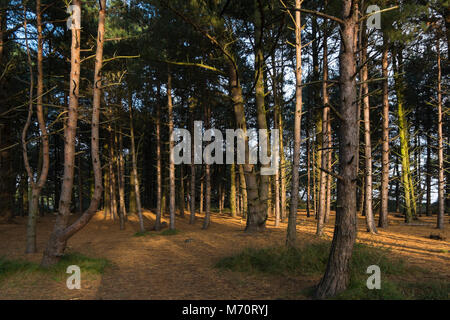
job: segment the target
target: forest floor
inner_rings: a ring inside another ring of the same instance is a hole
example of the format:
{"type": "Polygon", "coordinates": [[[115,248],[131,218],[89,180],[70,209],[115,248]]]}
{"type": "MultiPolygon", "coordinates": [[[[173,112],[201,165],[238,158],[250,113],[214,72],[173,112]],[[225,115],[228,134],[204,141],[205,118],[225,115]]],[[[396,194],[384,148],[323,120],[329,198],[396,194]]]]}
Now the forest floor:
{"type": "MultiPolygon", "coordinates": [[[[111,263],[101,275],[83,276],[83,269],[81,276],[82,282],[80,290],[68,290],[65,281],[57,281],[50,276],[35,274],[14,274],[0,281],[0,299],[307,299],[303,289],[310,288],[318,283],[320,276],[301,277],[278,275],[249,274],[218,269],[213,266],[221,259],[240,252],[245,248],[264,248],[284,245],[286,222],[275,228],[273,219],[268,219],[266,232],[252,235],[244,234],[245,221],[225,214],[212,214],[212,221],[209,230],[201,230],[203,219],[198,215],[195,225],[190,225],[188,211],[183,219],[177,215],[176,227],[179,232],[174,235],[162,235],[158,232],[151,232],[145,236],[136,236],[138,222],[135,216],[130,217],[124,230],[120,231],[118,221],[104,219],[103,213],[99,212],[86,227],[69,240],[68,251],[80,253],[90,257],[108,259],[111,263]]],[[[401,257],[408,264],[428,269],[430,279],[450,281],[450,227],[446,216],[445,230],[435,230],[436,217],[421,217],[411,225],[405,225],[402,218],[391,216],[389,230],[379,229],[378,236],[366,233],[364,217],[358,216],[358,241],[370,246],[389,248],[392,258],[401,257]],[[430,234],[443,236],[444,240],[430,239],[430,234]]],[[[38,254],[24,255],[25,247],[26,219],[17,217],[15,224],[0,225],[0,256],[9,259],[23,259],[33,262],[39,262],[53,226],[54,216],[39,218],[37,229],[38,254]]],[[[316,221],[313,217],[307,218],[305,212],[299,211],[297,228],[299,244],[319,241],[315,235],[316,221]]],[[[152,228],[155,216],[151,211],[145,210],[145,223],[147,230],[152,228]]],[[[325,238],[331,240],[335,218],[333,214],[325,230],[325,238]]],[[[163,220],[169,221],[165,215],[163,220]]]]}

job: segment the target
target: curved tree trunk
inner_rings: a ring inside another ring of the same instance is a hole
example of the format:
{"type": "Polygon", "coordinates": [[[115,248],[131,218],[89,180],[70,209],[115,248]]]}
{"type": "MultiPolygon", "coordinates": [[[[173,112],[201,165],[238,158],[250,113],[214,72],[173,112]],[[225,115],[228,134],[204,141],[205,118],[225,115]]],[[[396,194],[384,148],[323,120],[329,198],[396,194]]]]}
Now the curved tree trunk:
{"type": "MultiPolygon", "coordinates": [[[[73,183],[73,175],[75,143],[79,87],[80,71],[80,29],[72,28],[71,66],[70,83],[70,99],[67,125],[65,133],[65,151],[64,174],[60,202],[59,211],[53,231],[42,259],[41,265],[47,267],[58,262],[64,251],[68,239],[85,226],[96,212],[101,199],[102,189],[102,179],[101,166],[99,154],[99,124],[101,89],[101,71],[103,60],[103,43],[105,26],[106,4],[106,0],[100,0],[97,45],[94,76],[93,105],[91,129],[91,153],[94,172],[95,187],[89,208],[83,214],[80,218],[67,228],[73,183]]],[[[73,4],[81,7],[80,0],[73,0],[73,4]]]]}
{"type": "Polygon", "coordinates": [[[27,232],[26,253],[34,253],[37,251],[36,246],[36,221],[39,209],[39,200],[41,192],[46,182],[49,170],[49,143],[45,117],[44,118],[42,95],[43,97],[43,44],[42,29],[41,0],[36,0],[36,18],[38,39],[37,56],[37,85],[36,98],[37,104],[36,109],[41,138],[42,144],[41,155],[42,153],[42,168],[40,171],[38,182],[34,182],[34,175],[30,167],[28,160],[26,143],[26,133],[30,123],[32,111],[33,74],[31,70],[31,60],[28,47],[26,19],[24,23],[25,27],[25,33],[27,50],[30,67],[30,75],[31,79],[30,92],[30,106],[29,115],[22,136],[23,152],[25,165],[32,188],[31,200],[29,207],[27,227],[27,232]]]}

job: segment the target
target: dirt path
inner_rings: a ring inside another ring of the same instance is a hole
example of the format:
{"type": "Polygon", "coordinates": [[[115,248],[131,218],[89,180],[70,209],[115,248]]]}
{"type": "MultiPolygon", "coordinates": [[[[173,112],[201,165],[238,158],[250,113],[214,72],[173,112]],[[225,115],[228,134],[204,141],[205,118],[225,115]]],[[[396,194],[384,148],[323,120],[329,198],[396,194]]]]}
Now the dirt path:
{"type": "MultiPolygon", "coordinates": [[[[236,253],[247,247],[262,247],[283,245],[286,226],[283,222],[279,228],[273,228],[273,221],[268,222],[269,229],[266,233],[249,236],[242,232],[245,222],[238,219],[232,219],[227,216],[212,215],[212,223],[209,230],[201,230],[201,219],[197,219],[196,225],[188,225],[188,216],[184,219],[177,217],[176,227],[181,231],[178,235],[166,236],[161,235],[138,237],[132,236],[139,230],[136,218],[131,218],[124,231],[120,231],[117,222],[103,219],[103,213],[98,213],[87,227],[73,237],[69,242],[69,249],[89,256],[107,258],[113,265],[107,268],[104,275],[82,280],[82,290],[67,290],[64,281],[57,282],[43,277],[27,276],[9,279],[0,285],[0,299],[18,298],[23,299],[301,299],[306,297],[299,294],[300,289],[310,287],[317,283],[318,278],[296,278],[255,276],[214,269],[214,264],[223,257],[236,253]]],[[[422,217],[420,222],[430,225],[422,226],[403,226],[401,220],[394,218],[389,231],[380,231],[380,235],[373,236],[364,232],[364,219],[359,219],[358,241],[375,246],[390,247],[394,254],[406,258],[409,263],[427,268],[431,273],[450,278],[450,235],[449,228],[440,232],[433,228],[435,218],[431,219],[422,217]],[[446,240],[438,241],[427,238],[431,233],[436,234],[440,233],[446,240]]],[[[18,218],[18,225],[0,225],[0,256],[4,255],[9,258],[25,258],[31,261],[40,261],[44,247],[53,225],[53,217],[41,218],[38,224],[38,247],[39,253],[27,256],[23,255],[25,244],[25,220],[18,218]]],[[[315,220],[300,212],[299,219],[298,234],[300,243],[317,241],[314,235],[315,229],[315,220]]],[[[146,210],[146,226],[149,230],[153,224],[154,215],[146,210]]],[[[326,226],[326,236],[332,237],[333,220],[326,226]]]]}

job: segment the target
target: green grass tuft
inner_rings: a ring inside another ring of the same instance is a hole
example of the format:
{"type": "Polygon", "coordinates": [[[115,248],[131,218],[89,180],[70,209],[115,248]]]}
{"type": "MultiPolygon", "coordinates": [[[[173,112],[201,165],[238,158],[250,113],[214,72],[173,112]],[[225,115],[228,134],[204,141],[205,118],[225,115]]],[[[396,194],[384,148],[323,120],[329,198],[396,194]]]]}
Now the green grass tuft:
{"type": "MultiPolygon", "coordinates": [[[[395,276],[416,274],[416,278],[420,278],[427,272],[419,268],[406,266],[403,260],[388,258],[389,251],[385,249],[373,248],[357,243],[354,248],[350,269],[350,282],[346,291],[338,295],[333,299],[387,299],[391,300],[410,299],[448,299],[449,282],[429,282],[425,284],[395,280],[395,276]],[[381,290],[369,290],[365,284],[369,276],[366,271],[369,265],[378,265],[382,271],[381,278],[381,290]]],[[[326,268],[331,243],[321,242],[309,244],[299,248],[293,248],[279,247],[258,249],[248,248],[237,254],[229,257],[225,257],[216,263],[216,268],[248,273],[258,273],[276,275],[314,275],[321,276],[326,268]]],[[[309,288],[306,294],[311,296],[315,288],[309,288]]]]}
{"type": "Polygon", "coordinates": [[[83,275],[92,275],[103,274],[106,267],[110,265],[110,263],[107,259],[101,258],[91,258],[78,253],[68,253],[63,256],[57,264],[48,268],[42,268],[39,264],[22,260],[9,260],[4,257],[0,257],[0,281],[14,274],[29,274],[36,273],[48,275],[57,281],[67,278],[66,270],[68,266],[73,265],[79,266],[83,275]]]}
{"type": "Polygon", "coordinates": [[[156,234],[149,231],[144,231],[146,232],[137,232],[132,236],[136,237],[151,236],[157,235],[156,234]]]}
{"type": "MultiPolygon", "coordinates": [[[[326,267],[330,248],[330,244],[325,242],[309,244],[300,248],[293,248],[279,247],[259,249],[248,248],[236,255],[224,258],[216,264],[217,268],[227,269],[235,271],[246,272],[257,272],[273,274],[297,272],[304,275],[311,274],[320,274],[324,272],[326,267]]],[[[387,258],[388,250],[374,249],[363,245],[357,244],[354,249],[351,267],[353,273],[360,274],[365,274],[367,266],[376,264],[387,274],[399,274],[403,272],[404,268],[404,263],[400,260],[392,261],[387,258]]]]}
{"type": "Polygon", "coordinates": [[[163,236],[167,236],[176,235],[180,233],[181,232],[177,229],[167,229],[163,231],[159,234],[163,236]]]}

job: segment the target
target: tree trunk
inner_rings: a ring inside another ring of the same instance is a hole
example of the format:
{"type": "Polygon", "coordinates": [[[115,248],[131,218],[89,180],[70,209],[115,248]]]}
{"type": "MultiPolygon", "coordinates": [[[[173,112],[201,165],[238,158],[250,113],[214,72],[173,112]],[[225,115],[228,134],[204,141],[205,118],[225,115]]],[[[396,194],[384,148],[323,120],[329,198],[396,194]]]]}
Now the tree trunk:
{"type": "Polygon", "coordinates": [[[241,177],[241,184],[245,193],[244,196],[244,210],[246,215],[247,221],[246,231],[263,230],[265,229],[266,216],[261,212],[259,202],[258,185],[254,166],[249,163],[249,153],[246,121],[244,109],[244,103],[241,86],[238,77],[238,71],[233,62],[228,60],[229,68],[229,80],[232,100],[233,102],[237,128],[243,130],[245,137],[245,164],[240,165],[241,176],[246,176],[245,177],[245,185],[241,177]]]}
{"type": "Polygon", "coordinates": [[[340,76],[340,111],[341,116],[339,130],[339,157],[340,175],[337,186],[337,207],[335,228],[328,262],[326,271],[315,292],[316,298],[324,298],[333,296],[346,289],[350,278],[349,267],[356,236],[356,191],[359,126],[357,116],[358,112],[355,75],[356,71],[355,50],[354,41],[355,43],[357,21],[358,17],[357,2],[350,0],[342,0],[343,11],[341,29],[341,51],[339,56],[340,76]]]}
{"type": "MultiPolygon", "coordinates": [[[[307,183],[306,190],[307,188],[306,195],[307,193],[306,204],[306,213],[308,218],[312,215],[310,214],[311,208],[310,209],[311,192],[311,168],[310,170],[311,164],[311,137],[309,125],[308,123],[310,119],[310,118],[308,115],[307,123],[307,135],[306,144],[307,162],[306,167],[307,165],[307,183]]],[[[310,115],[310,111],[306,114],[310,115]]]]}
{"type": "Polygon", "coordinates": [[[398,54],[399,60],[397,66],[397,58],[395,54],[393,55],[394,59],[395,87],[397,96],[399,129],[400,143],[400,151],[402,166],[402,171],[401,175],[404,192],[405,218],[405,222],[407,223],[411,222],[413,214],[412,213],[412,199],[411,195],[413,191],[411,188],[410,169],[409,148],[408,143],[409,139],[408,128],[408,123],[406,117],[406,112],[404,108],[404,92],[403,94],[404,86],[402,76],[399,72],[402,64],[401,57],[402,53],[401,50],[398,54]]]}
{"type": "Polygon", "coordinates": [[[119,137],[119,168],[118,172],[119,180],[119,190],[120,212],[120,228],[122,231],[125,227],[125,222],[127,215],[126,207],[125,202],[125,163],[123,155],[123,140],[122,129],[120,128],[118,133],[119,137]]]}
{"type": "MultiPolygon", "coordinates": [[[[194,154],[195,147],[193,143],[191,145],[191,160],[190,169],[191,173],[190,188],[190,218],[189,223],[194,225],[195,221],[195,200],[196,174],[194,158],[195,158],[195,152],[194,154]]],[[[191,132],[193,135],[194,129],[194,115],[195,105],[193,101],[193,99],[190,105],[190,124],[191,132]]]]}
{"type": "MultiPolygon", "coordinates": [[[[161,121],[160,119],[161,115],[161,111],[160,100],[158,99],[156,107],[156,115],[155,119],[156,133],[156,155],[157,187],[156,196],[157,198],[155,223],[154,230],[158,231],[161,229],[162,201],[162,175],[161,152],[161,121]]],[[[160,85],[158,85],[158,98],[160,98],[160,85]]]]}
{"type": "MultiPolygon", "coordinates": [[[[114,141],[112,129],[111,122],[108,124],[109,140],[109,168],[110,186],[109,184],[110,190],[110,199],[111,205],[110,204],[112,220],[115,220],[117,216],[117,207],[116,184],[116,178],[114,164],[116,163],[115,154],[114,141]]],[[[113,117],[111,108],[109,109],[110,117],[110,121],[112,121],[113,117]]]]}
{"type": "Polygon", "coordinates": [[[132,174],[134,179],[133,183],[134,187],[134,192],[136,204],[136,210],[139,218],[139,222],[140,232],[145,232],[145,230],[142,212],[141,200],[140,189],[140,185],[138,177],[136,148],[135,143],[134,125],[133,116],[133,106],[132,95],[131,90],[128,95],[128,102],[130,118],[130,135],[131,145],[132,167],[132,174]]]}
{"type": "MultiPolygon", "coordinates": [[[[322,137],[322,144],[319,146],[322,150],[321,163],[321,169],[328,169],[328,138],[329,138],[328,131],[328,123],[330,115],[329,112],[329,100],[327,87],[328,83],[328,49],[327,45],[328,37],[327,39],[326,21],[325,23],[324,29],[323,50],[323,73],[322,92],[323,104],[322,127],[321,133],[322,137]]],[[[327,175],[325,171],[321,170],[320,173],[318,218],[316,234],[319,236],[323,236],[323,230],[326,212],[327,179],[327,175]]]]}
{"type": "Polygon", "coordinates": [[[241,213],[242,211],[242,217],[245,218],[247,217],[248,208],[247,195],[246,181],[245,178],[244,169],[243,165],[239,165],[239,179],[240,191],[242,198],[242,208],[241,213]]]}
{"type": "Polygon", "coordinates": [[[184,218],[185,203],[184,184],[184,171],[183,164],[181,164],[180,167],[180,184],[179,201],[179,205],[180,217],[183,218],[184,218]]]}
{"type": "Polygon", "coordinates": [[[235,167],[237,166],[233,163],[230,168],[230,197],[229,199],[230,203],[230,207],[231,215],[234,219],[237,215],[236,214],[236,172],[235,167]]]}
{"type": "MultiPolygon", "coordinates": [[[[328,114],[327,129],[328,140],[327,138],[328,146],[328,150],[327,155],[328,159],[327,164],[327,168],[328,172],[332,172],[332,145],[331,124],[331,114],[329,110],[328,114]]],[[[332,180],[332,176],[329,174],[327,174],[327,185],[325,213],[324,224],[327,224],[329,219],[331,208],[331,196],[332,180]]]]}
{"type": "MultiPolygon", "coordinates": [[[[431,204],[431,183],[432,171],[431,150],[432,147],[431,142],[432,144],[431,138],[429,134],[428,133],[426,137],[427,143],[427,150],[426,171],[426,213],[427,217],[432,215],[431,204]]],[[[430,120],[432,119],[427,119],[430,120]]]]}
{"type": "Polygon", "coordinates": [[[442,124],[443,120],[442,103],[442,93],[441,76],[442,72],[441,67],[440,39],[438,35],[436,42],[438,72],[438,77],[437,81],[438,85],[437,91],[438,101],[438,171],[438,204],[437,227],[439,229],[444,229],[444,183],[445,185],[444,176],[444,165],[443,142],[443,129],[442,124]]]}
{"type": "MultiPolygon", "coordinates": [[[[91,153],[94,172],[95,188],[89,207],[78,220],[68,227],[69,209],[73,184],[73,175],[75,143],[75,136],[76,132],[80,69],[80,29],[72,28],[71,68],[70,83],[70,100],[67,125],[65,132],[65,152],[64,173],[60,204],[59,213],[56,220],[55,226],[46,249],[44,253],[41,265],[47,267],[58,262],[64,251],[68,239],[85,226],[96,212],[100,201],[103,188],[102,187],[101,166],[99,154],[99,124],[101,89],[101,71],[103,59],[103,41],[105,26],[106,0],[100,0],[97,45],[94,76],[93,107],[91,126],[91,153]]],[[[81,7],[80,0],[74,0],[73,4],[81,7]]]]}
{"type": "MultiPolygon", "coordinates": [[[[210,226],[211,204],[211,181],[210,166],[209,164],[205,164],[205,216],[203,224],[202,229],[206,230],[210,226]]],[[[209,105],[205,105],[204,111],[205,117],[205,130],[206,130],[210,129],[211,125],[211,117],[209,105]]]]}
{"type": "MultiPolygon", "coordinates": [[[[296,68],[295,72],[296,76],[295,106],[294,123],[294,147],[292,173],[290,211],[288,221],[286,244],[289,248],[295,246],[296,240],[296,233],[297,215],[299,191],[299,175],[300,157],[301,135],[302,98],[302,63],[301,22],[301,18],[300,11],[295,11],[295,35],[296,41],[295,45],[296,51],[296,68]]],[[[295,6],[296,10],[301,8],[301,0],[296,0],[295,6]]]]}
{"type": "Polygon", "coordinates": [[[381,201],[380,208],[379,227],[383,228],[387,228],[389,224],[388,216],[389,212],[389,154],[390,150],[389,143],[389,98],[388,75],[388,61],[389,43],[386,34],[383,34],[382,70],[383,84],[383,90],[382,133],[382,167],[381,190],[381,201]]]}
{"type": "MultiPolygon", "coordinates": [[[[255,101],[257,112],[257,123],[259,130],[268,130],[265,105],[264,78],[264,59],[262,37],[264,26],[261,11],[264,9],[259,5],[258,1],[255,1],[256,6],[255,11],[255,19],[254,23],[255,27],[254,37],[255,45],[255,101]]],[[[260,174],[256,200],[257,204],[254,211],[250,212],[247,221],[246,231],[251,232],[264,230],[268,216],[269,186],[269,176],[260,174]]],[[[269,166],[269,165],[262,164],[260,170],[269,166]]],[[[267,142],[268,146],[270,142],[268,138],[267,142]]]]}
{"type": "Polygon", "coordinates": [[[201,172],[200,185],[199,205],[199,210],[200,214],[202,214],[204,210],[204,177],[203,172],[201,172]]]}
{"type": "MultiPolygon", "coordinates": [[[[37,182],[34,181],[34,175],[31,170],[28,160],[26,144],[26,132],[28,128],[31,114],[29,114],[28,123],[24,128],[22,139],[25,165],[32,188],[32,197],[29,208],[27,228],[27,236],[26,253],[36,253],[36,220],[39,209],[39,200],[41,192],[46,182],[49,170],[49,143],[45,117],[44,118],[42,95],[43,97],[43,46],[42,27],[41,0],[36,0],[36,18],[38,39],[37,56],[37,86],[36,109],[41,138],[42,143],[41,148],[42,159],[40,157],[40,163],[42,160],[42,167],[39,166],[38,171],[39,178],[37,182]]],[[[29,53],[27,35],[26,20],[25,18],[25,32],[27,51],[31,70],[31,59],[29,53]]],[[[30,111],[32,114],[32,95],[33,81],[31,78],[30,95],[30,111]]],[[[29,77],[33,77],[32,71],[29,77]]]]}
{"type": "Polygon", "coordinates": [[[371,140],[370,117],[370,110],[369,91],[368,82],[369,78],[368,75],[367,52],[367,35],[365,25],[363,23],[362,34],[362,39],[361,44],[362,48],[361,53],[361,62],[363,66],[361,70],[362,92],[363,112],[364,134],[364,139],[365,183],[365,199],[364,208],[368,233],[376,234],[377,232],[374,217],[373,209],[372,170],[372,153],[371,140]]]}
{"type": "MultiPolygon", "coordinates": [[[[170,223],[170,227],[169,225],[170,230],[175,230],[175,165],[172,156],[172,152],[170,156],[171,158],[169,164],[169,203],[170,223]]],[[[172,79],[170,69],[168,69],[167,94],[168,117],[169,119],[168,127],[169,131],[169,137],[171,137],[173,133],[174,125],[173,113],[172,94],[172,79]]],[[[174,146],[174,142],[170,138],[169,145],[169,149],[171,153],[174,146]]]]}

